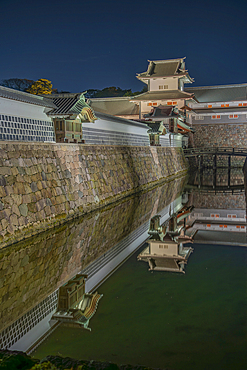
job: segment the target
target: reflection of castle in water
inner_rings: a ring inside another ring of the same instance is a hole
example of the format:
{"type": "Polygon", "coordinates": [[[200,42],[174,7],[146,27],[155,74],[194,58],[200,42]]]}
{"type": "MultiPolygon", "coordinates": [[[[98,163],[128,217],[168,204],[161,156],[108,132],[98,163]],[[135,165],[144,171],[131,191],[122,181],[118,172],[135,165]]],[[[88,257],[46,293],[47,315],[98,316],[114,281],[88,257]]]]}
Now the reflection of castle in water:
{"type": "Polygon", "coordinates": [[[88,327],[89,321],[95,313],[100,299],[103,296],[96,292],[92,294],[85,293],[85,279],[88,275],[78,274],[74,278],[69,281],[63,286],[59,288],[59,295],[57,309],[56,313],[52,317],[53,320],[57,320],[62,323],[68,326],[73,326],[87,329],[92,330],[88,327]]]}
{"type": "Polygon", "coordinates": [[[160,216],[158,215],[154,216],[150,221],[149,235],[151,235],[151,239],[147,242],[148,246],[138,255],[138,259],[149,263],[149,270],[179,272],[185,273],[184,268],[187,263],[189,256],[193,252],[193,248],[189,246],[185,247],[184,244],[193,242],[192,238],[184,234],[185,228],[185,220],[193,208],[184,207],[180,213],[172,217],[169,221],[169,226],[160,226],[160,216]],[[183,224],[181,225],[182,220],[184,220],[183,224]]]}

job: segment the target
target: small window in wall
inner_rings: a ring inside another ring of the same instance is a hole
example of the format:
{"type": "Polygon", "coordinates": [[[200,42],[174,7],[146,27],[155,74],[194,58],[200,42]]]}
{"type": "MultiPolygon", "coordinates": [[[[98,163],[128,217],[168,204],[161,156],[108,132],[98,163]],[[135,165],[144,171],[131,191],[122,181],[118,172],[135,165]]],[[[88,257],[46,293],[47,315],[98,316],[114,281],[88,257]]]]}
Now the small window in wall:
{"type": "Polygon", "coordinates": [[[172,103],[173,105],[177,105],[177,101],[173,101],[172,103]]]}
{"type": "Polygon", "coordinates": [[[230,116],[229,114],[229,119],[237,119],[238,117],[238,115],[236,114],[231,114],[230,116]]]}
{"type": "Polygon", "coordinates": [[[221,115],[213,115],[212,114],[211,119],[220,119],[221,117],[221,115]]]}
{"type": "Polygon", "coordinates": [[[247,106],[247,103],[243,103],[243,106],[247,106]]]}
{"type": "Polygon", "coordinates": [[[167,105],[170,106],[172,105],[172,102],[167,102],[167,105]]]}
{"type": "Polygon", "coordinates": [[[212,105],[210,104],[208,104],[208,108],[212,108],[212,105]]]}
{"type": "Polygon", "coordinates": [[[157,103],[152,103],[153,106],[157,106],[157,103]]]}
{"type": "Polygon", "coordinates": [[[164,85],[159,85],[159,90],[164,89],[164,85]]]}
{"type": "Polygon", "coordinates": [[[221,104],[221,107],[229,107],[229,104],[221,104]]]}
{"type": "Polygon", "coordinates": [[[204,116],[200,115],[199,115],[194,118],[197,120],[204,120],[204,116]]]}
{"type": "Polygon", "coordinates": [[[241,107],[244,105],[241,103],[239,103],[238,106],[241,107]]]}

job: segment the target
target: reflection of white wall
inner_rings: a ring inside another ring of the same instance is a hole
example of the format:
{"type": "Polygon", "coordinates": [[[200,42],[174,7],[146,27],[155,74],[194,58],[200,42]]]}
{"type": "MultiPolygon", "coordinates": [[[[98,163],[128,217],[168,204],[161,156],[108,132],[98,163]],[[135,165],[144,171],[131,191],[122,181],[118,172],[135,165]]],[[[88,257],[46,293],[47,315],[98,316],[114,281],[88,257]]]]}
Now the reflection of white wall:
{"type": "Polygon", "coordinates": [[[194,208],[194,210],[193,211],[189,217],[189,219],[194,220],[196,219],[201,220],[215,220],[236,221],[246,221],[246,211],[243,209],[220,209],[208,208],[210,209],[202,208],[194,208]],[[237,216],[235,217],[232,216],[237,216]]]}
{"type": "Polygon", "coordinates": [[[177,244],[172,242],[166,241],[163,243],[159,241],[149,241],[148,243],[150,246],[150,253],[151,255],[164,256],[164,255],[169,256],[177,256],[178,254],[178,246],[177,244]]]}
{"type": "Polygon", "coordinates": [[[189,223],[195,221],[193,229],[197,230],[220,231],[245,232],[246,232],[246,226],[242,224],[246,222],[246,211],[242,209],[213,209],[195,208],[188,218],[189,223]]]}

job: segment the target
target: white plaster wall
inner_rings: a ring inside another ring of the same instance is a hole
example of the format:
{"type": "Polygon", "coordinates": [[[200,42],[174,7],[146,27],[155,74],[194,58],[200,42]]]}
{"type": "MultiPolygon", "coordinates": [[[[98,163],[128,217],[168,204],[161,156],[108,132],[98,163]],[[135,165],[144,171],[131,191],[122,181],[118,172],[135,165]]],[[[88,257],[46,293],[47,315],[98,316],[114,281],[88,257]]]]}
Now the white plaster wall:
{"type": "Polygon", "coordinates": [[[168,85],[168,90],[178,90],[178,78],[159,78],[155,79],[150,79],[150,91],[167,91],[167,89],[163,90],[165,89],[160,90],[159,87],[159,85],[168,85]]]}
{"type": "Polygon", "coordinates": [[[141,127],[135,126],[126,120],[126,123],[122,123],[119,121],[114,122],[106,119],[99,118],[93,123],[89,123],[83,122],[82,125],[82,131],[84,127],[85,128],[97,129],[109,131],[120,132],[128,133],[133,134],[143,135],[147,136],[147,130],[150,128],[146,127],[145,128],[141,127]]]}
{"type": "Polygon", "coordinates": [[[0,114],[11,116],[15,116],[40,120],[49,121],[51,122],[51,118],[48,117],[45,113],[45,107],[40,106],[27,103],[4,98],[0,97],[0,114]]]}

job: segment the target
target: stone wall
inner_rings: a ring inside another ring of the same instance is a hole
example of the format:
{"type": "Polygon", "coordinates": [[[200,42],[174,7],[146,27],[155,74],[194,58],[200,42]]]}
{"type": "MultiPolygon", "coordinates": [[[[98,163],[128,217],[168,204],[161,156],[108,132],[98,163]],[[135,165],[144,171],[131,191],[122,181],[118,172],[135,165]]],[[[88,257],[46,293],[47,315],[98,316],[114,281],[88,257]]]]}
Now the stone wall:
{"type": "Polygon", "coordinates": [[[105,205],[141,190],[162,182],[184,173],[188,169],[181,148],[114,146],[95,146],[75,144],[63,144],[13,143],[0,142],[0,248],[6,246],[47,229],[56,225],[105,205]]]}
{"type": "Polygon", "coordinates": [[[135,196],[131,196],[115,204],[83,216],[79,219],[72,220],[58,227],[35,236],[27,240],[16,243],[0,250],[0,294],[1,298],[0,313],[0,326],[1,330],[10,325],[20,317],[39,303],[96,259],[106,252],[128,235],[142,225],[172,202],[182,191],[186,178],[180,178],[135,196]]]}
{"type": "Polygon", "coordinates": [[[228,147],[234,147],[245,148],[247,145],[247,124],[235,123],[229,124],[197,124],[193,125],[195,132],[191,141],[191,145],[195,147],[223,146],[228,147]]]}
{"type": "Polygon", "coordinates": [[[234,194],[222,193],[214,194],[206,193],[194,192],[192,197],[191,200],[191,204],[193,204],[195,208],[216,209],[230,209],[228,210],[235,209],[246,209],[245,197],[245,193],[234,194]]]}

